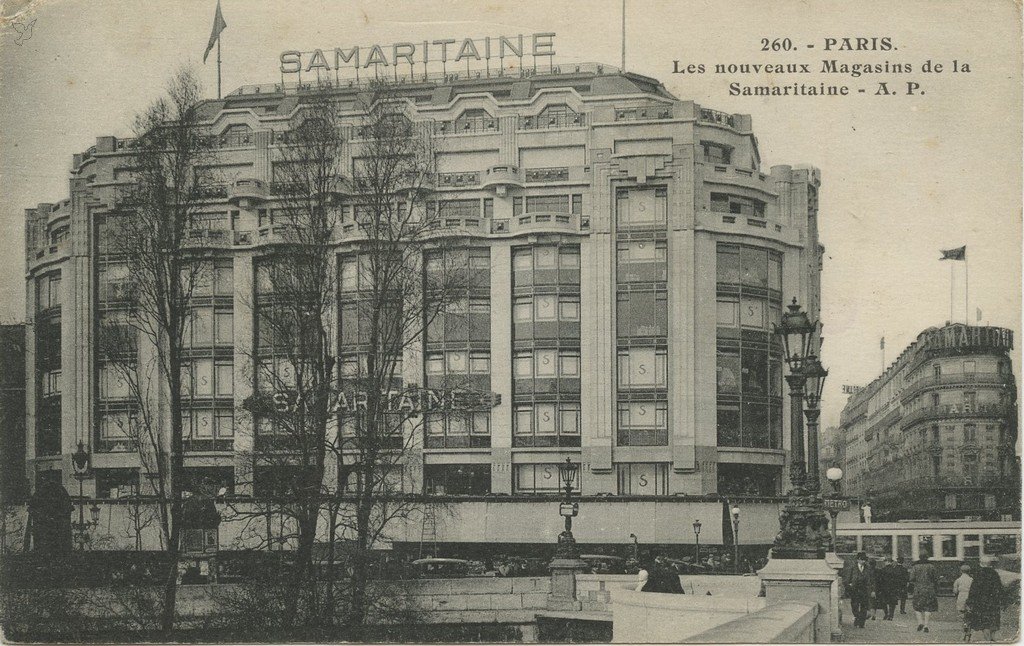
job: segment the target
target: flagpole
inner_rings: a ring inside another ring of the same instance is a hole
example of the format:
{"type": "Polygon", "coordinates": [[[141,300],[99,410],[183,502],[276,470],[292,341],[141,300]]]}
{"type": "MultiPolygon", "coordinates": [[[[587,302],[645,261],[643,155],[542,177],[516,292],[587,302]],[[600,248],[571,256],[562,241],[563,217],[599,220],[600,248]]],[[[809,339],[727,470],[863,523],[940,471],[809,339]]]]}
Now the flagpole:
{"type": "Polygon", "coordinates": [[[221,99],[222,94],[221,81],[221,38],[218,34],[217,43],[217,77],[218,99],[221,99]]]}
{"type": "Polygon", "coordinates": [[[626,0],[622,0],[622,13],[621,20],[622,18],[621,31],[621,45],[622,49],[621,56],[621,71],[626,72],[626,0]]]}
{"type": "Polygon", "coordinates": [[[949,322],[951,325],[954,321],[954,315],[953,308],[954,296],[953,273],[953,262],[950,265],[950,313],[949,322]]]}
{"type": "Polygon", "coordinates": [[[969,325],[969,274],[968,263],[969,263],[967,255],[965,250],[964,258],[965,274],[965,325],[969,325]]]}

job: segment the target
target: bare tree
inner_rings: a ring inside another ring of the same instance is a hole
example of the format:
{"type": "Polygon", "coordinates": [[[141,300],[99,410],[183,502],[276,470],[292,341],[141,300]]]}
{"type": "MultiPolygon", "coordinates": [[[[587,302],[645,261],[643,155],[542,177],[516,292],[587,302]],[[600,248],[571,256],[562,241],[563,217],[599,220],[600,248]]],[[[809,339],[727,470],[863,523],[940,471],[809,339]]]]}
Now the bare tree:
{"type": "Polygon", "coordinates": [[[419,353],[428,326],[466,290],[466,256],[446,252],[453,239],[442,228],[444,206],[431,198],[436,172],[430,124],[412,122],[389,85],[377,84],[361,95],[353,115],[345,114],[328,86],[307,94],[295,127],[289,131],[274,163],[273,192],[280,208],[274,209],[273,227],[280,242],[273,254],[257,260],[255,308],[257,324],[255,355],[257,393],[245,404],[256,420],[253,462],[257,500],[249,515],[279,515],[295,542],[295,563],[284,611],[296,621],[333,621],[338,607],[343,607],[346,624],[362,627],[372,606],[367,583],[373,573],[368,555],[388,536],[388,528],[423,507],[424,499],[403,489],[399,475],[419,437],[426,409],[440,415],[448,400],[405,382],[403,358],[419,353]],[[327,530],[327,581],[319,580],[314,555],[319,527],[327,530]],[[335,560],[342,560],[349,576],[340,588],[333,578],[335,560]],[[344,558],[335,551],[336,541],[344,544],[344,558]],[[425,271],[424,258],[434,271],[425,271]]]}
{"type": "Polygon", "coordinates": [[[170,632],[174,623],[182,511],[183,447],[182,415],[184,330],[190,315],[190,300],[197,285],[208,279],[205,260],[190,248],[188,240],[203,201],[210,195],[210,179],[204,165],[211,146],[202,124],[199,110],[202,99],[200,85],[192,70],[182,69],[169,80],[166,94],[135,119],[136,137],[130,149],[131,182],[119,198],[123,213],[109,216],[101,234],[105,262],[120,269],[115,294],[124,307],[101,323],[98,341],[100,360],[122,379],[131,410],[116,422],[125,441],[137,449],[146,474],[152,481],[167,560],[162,606],[161,628],[170,632]]]}

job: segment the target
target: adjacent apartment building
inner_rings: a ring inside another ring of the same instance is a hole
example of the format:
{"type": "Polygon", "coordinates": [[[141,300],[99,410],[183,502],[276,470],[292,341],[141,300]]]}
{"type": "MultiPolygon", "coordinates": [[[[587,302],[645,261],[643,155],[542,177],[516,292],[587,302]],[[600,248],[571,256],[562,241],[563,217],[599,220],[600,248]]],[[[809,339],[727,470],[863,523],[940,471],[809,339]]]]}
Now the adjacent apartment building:
{"type": "Polygon", "coordinates": [[[1019,520],[1020,473],[1016,451],[1018,427],[1017,390],[1011,363],[1013,331],[1002,328],[948,324],[943,327],[926,329],[881,376],[850,397],[826,454],[844,470],[843,490],[846,495],[871,500],[876,520],[927,517],[999,519],[1006,515],[1019,520]]]}
{"type": "MultiPolygon", "coordinates": [[[[658,81],[599,64],[487,78],[460,74],[398,85],[411,121],[425,123],[438,145],[436,199],[446,201],[446,225],[465,248],[474,271],[487,273],[486,287],[467,294],[468,330],[462,338],[427,339],[419,360],[406,360],[403,371],[411,384],[454,371],[466,374],[500,396],[500,404],[467,424],[427,425],[402,477],[407,491],[464,496],[540,496],[557,494],[557,464],[569,457],[580,463],[582,494],[612,497],[776,496],[784,492],[789,438],[781,346],[771,332],[785,304],[795,299],[816,319],[819,313],[822,248],[818,236],[819,170],[809,166],[764,168],[750,116],[716,111],[675,97],[658,81]]],[[[94,339],[99,323],[118,309],[120,267],[106,256],[97,236],[106,216],[120,210],[117,188],[125,183],[129,139],[103,135],[91,149],[73,157],[68,198],[27,209],[27,439],[29,479],[53,478],[72,483],[71,455],[81,441],[93,458],[86,494],[104,499],[121,487],[146,487],[137,458],[123,438],[118,420],[129,413],[127,391],[96,355],[94,339]]],[[[216,280],[196,304],[189,355],[193,376],[185,466],[215,476],[234,495],[260,494],[240,478],[258,430],[235,422],[235,413],[253,390],[252,369],[238,365],[254,358],[250,288],[257,263],[274,250],[275,168],[287,131],[299,124],[306,90],[271,84],[245,87],[201,106],[206,123],[217,144],[215,169],[223,182],[211,189],[200,240],[215,257],[216,280]]],[[[354,105],[361,86],[340,82],[333,91],[341,105],[354,105]]],[[[360,116],[352,109],[353,137],[360,116]]],[[[339,355],[348,337],[342,329],[339,355]]]]}

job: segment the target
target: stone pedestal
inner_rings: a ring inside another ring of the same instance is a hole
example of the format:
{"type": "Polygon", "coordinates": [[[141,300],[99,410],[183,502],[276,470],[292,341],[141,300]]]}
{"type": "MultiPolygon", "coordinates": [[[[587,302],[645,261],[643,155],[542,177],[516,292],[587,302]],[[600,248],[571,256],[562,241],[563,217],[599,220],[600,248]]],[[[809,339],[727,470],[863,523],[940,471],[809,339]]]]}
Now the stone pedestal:
{"type": "Polygon", "coordinates": [[[577,588],[576,575],[587,571],[587,563],[577,558],[555,558],[549,566],[551,573],[551,587],[547,602],[547,609],[552,610],[581,610],[582,604],[577,598],[576,592],[577,588]]]}
{"type": "Polygon", "coordinates": [[[831,567],[836,574],[836,578],[832,588],[832,604],[834,612],[834,619],[832,622],[832,635],[833,641],[841,641],[842,635],[841,625],[842,615],[842,599],[844,591],[842,572],[845,563],[843,559],[834,552],[827,552],[825,558],[826,563],[831,567]]]}
{"type": "Polygon", "coordinates": [[[815,602],[818,606],[818,616],[815,621],[814,638],[815,643],[826,643],[831,641],[834,634],[839,631],[837,572],[825,559],[778,559],[772,558],[759,573],[768,605],[779,602],[792,600],[815,602]]]}

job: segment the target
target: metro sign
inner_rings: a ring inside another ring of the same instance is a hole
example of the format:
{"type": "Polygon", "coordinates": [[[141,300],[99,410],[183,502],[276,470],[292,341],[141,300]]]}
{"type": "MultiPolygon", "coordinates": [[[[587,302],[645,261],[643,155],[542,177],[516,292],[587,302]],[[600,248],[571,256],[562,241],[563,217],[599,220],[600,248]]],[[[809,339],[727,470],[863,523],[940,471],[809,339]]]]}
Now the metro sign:
{"type": "Polygon", "coordinates": [[[828,511],[847,511],[850,507],[850,501],[846,499],[832,498],[823,498],[824,508],[828,511]]]}

